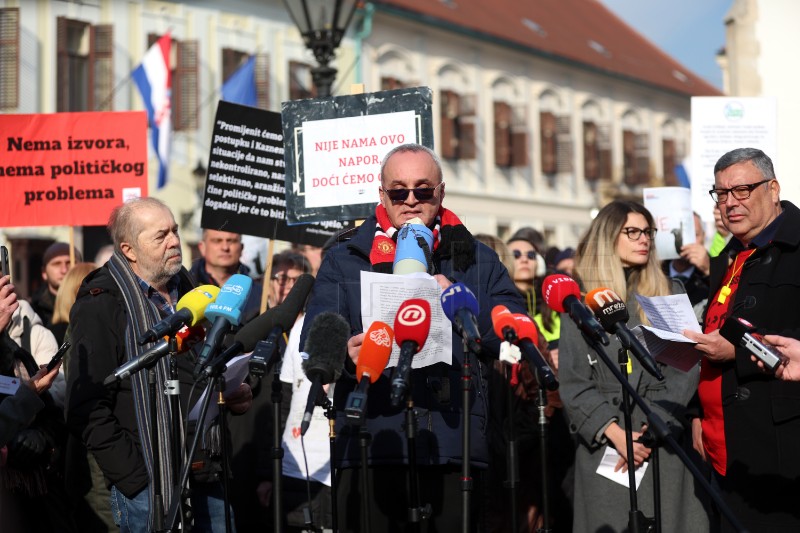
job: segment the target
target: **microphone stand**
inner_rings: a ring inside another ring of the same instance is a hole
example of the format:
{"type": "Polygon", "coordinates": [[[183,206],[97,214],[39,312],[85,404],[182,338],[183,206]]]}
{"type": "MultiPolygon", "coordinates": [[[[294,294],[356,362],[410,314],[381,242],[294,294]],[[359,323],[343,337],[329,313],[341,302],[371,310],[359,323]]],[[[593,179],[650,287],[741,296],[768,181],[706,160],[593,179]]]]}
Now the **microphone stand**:
{"type": "MultiPolygon", "coordinates": [[[[359,429],[360,454],[361,470],[360,468],[361,488],[361,511],[362,527],[361,531],[367,532],[371,531],[371,524],[368,493],[369,489],[368,451],[371,440],[371,436],[366,427],[366,422],[359,429]]],[[[332,477],[332,485],[336,483],[335,477],[332,477]]]]}
{"type": "Polygon", "coordinates": [[[282,384],[280,380],[280,365],[276,364],[273,371],[272,390],[271,397],[273,410],[272,411],[273,425],[274,429],[273,434],[273,446],[272,450],[273,468],[273,485],[272,489],[273,503],[273,531],[276,533],[282,533],[284,530],[282,516],[283,518],[283,494],[282,471],[282,463],[284,455],[284,450],[282,446],[281,417],[282,389],[282,384]]]}
{"type": "Polygon", "coordinates": [[[546,416],[545,412],[547,405],[547,398],[544,381],[538,368],[534,368],[534,372],[538,383],[538,395],[537,399],[538,421],[540,437],[541,487],[542,485],[542,508],[543,524],[541,528],[537,529],[537,533],[553,533],[550,524],[549,480],[548,467],[548,447],[549,433],[548,428],[549,422],[546,416]]]}
{"type": "Polygon", "coordinates": [[[600,343],[583,333],[584,339],[587,343],[610,370],[623,388],[623,392],[627,394],[645,414],[648,421],[648,429],[652,431],[654,438],[666,442],[690,472],[695,479],[712,499],[721,513],[738,533],[747,533],[746,529],[740,523],[729,507],[724,501],[717,490],[713,488],[687,454],[670,433],[667,424],[655,413],[651,409],[638,393],[634,390],[617,366],[611,360],[600,343]]]}
{"type": "MultiPolygon", "coordinates": [[[[507,477],[505,485],[510,491],[511,532],[519,532],[518,501],[519,468],[518,463],[518,444],[516,438],[514,396],[513,387],[511,383],[512,376],[511,365],[504,364],[503,366],[505,377],[507,382],[506,393],[506,399],[508,407],[508,419],[509,427],[508,432],[506,466],[507,477]]],[[[509,330],[504,336],[504,340],[511,343],[516,342],[517,338],[513,331],[509,330]]]]}
{"type": "Polygon", "coordinates": [[[470,505],[471,501],[471,492],[473,488],[473,481],[471,474],[470,425],[470,395],[472,382],[471,373],[471,357],[467,336],[462,336],[463,353],[462,376],[463,397],[462,422],[462,476],[461,480],[462,498],[462,533],[469,533],[471,529],[471,509],[470,505]]]}
{"type": "Polygon", "coordinates": [[[158,423],[157,394],[156,364],[154,363],[148,366],[148,391],[150,407],[150,418],[151,422],[150,435],[152,455],[152,469],[154,493],[153,498],[154,505],[153,512],[153,531],[164,531],[164,508],[163,495],[161,491],[162,482],[160,472],[160,460],[158,430],[158,423]]]}
{"type": "Polygon", "coordinates": [[[410,392],[411,387],[409,382],[406,404],[406,437],[409,463],[408,474],[410,506],[408,510],[408,520],[413,526],[414,531],[420,531],[421,521],[429,518],[431,514],[432,509],[430,504],[421,505],[420,499],[419,480],[416,461],[416,442],[417,424],[414,412],[414,405],[410,392]]]}
{"type": "Polygon", "coordinates": [[[231,533],[233,527],[229,501],[229,456],[230,452],[228,448],[226,410],[226,402],[224,395],[226,383],[221,369],[215,376],[218,388],[218,397],[217,401],[219,413],[219,426],[221,438],[222,450],[223,482],[223,499],[225,514],[225,525],[227,533],[231,533]]]}
{"type": "MultiPolygon", "coordinates": [[[[627,462],[628,466],[629,498],[630,502],[629,521],[628,528],[631,533],[645,533],[653,530],[655,520],[647,517],[638,508],[638,502],[635,478],[635,464],[633,450],[633,443],[630,395],[628,389],[623,385],[622,389],[623,401],[623,413],[625,429],[627,462]]],[[[618,353],[619,372],[625,382],[630,388],[627,372],[628,356],[627,351],[624,347],[620,347],[618,353]]]]}
{"type": "Polygon", "coordinates": [[[336,458],[335,451],[336,433],[335,429],[336,411],[330,399],[326,395],[322,406],[325,410],[325,415],[328,419],[329,427],[329,440],[331,479],[331,509],[332,529],[333,533],[338,533],[338,527],[337,493],[336,472],[336,458]]]}
{"type": "MultiPolygon", "coordinates": [[[[226,367],[226,361],[212,361],[206,369],[210,369],[208,380],[203,393],[203,399],[190,449],[183,462],[181,469],[179,488],[173,494],[167,519],[170,531],[174,529],[180,506],[183,488],[188,486],[188,481],[192,459],[195,453],[204,424],[211,398],[211,394],[214,389],[216,380],[220,378],[222,373],[226,367]]],[[[227,494],[227,474],[228,476],[226,434],[222,432],[225,427],[224,416],[221,416],[221,427],[223,471],[225,479],[223,483],[223,491],[226,521],[225,525],[227,533],[231,532],[230,512],[227,494]]],[[[225,404],[221,394],[224,388],[224,379],[222,379],[219,395],[221,407],[225,404]]],[[[219,415],[223,415],[221,409],[219,415]]]]}
{"type": "MultiPolygon", "coordinates": [[[[178,376],[177,345],[177,339],[172,335],[169,340],[169,379],[165,384],[165,389],[164,393],[170,397],[170,406],[174,418],[181,412],[180,403],[180,384],[178,376]]],[[[182,459],[182,426],[173,418],[173,448],[172,452],[173,462],[173,473],[174,479],[178,479],[180,467],[179,466],[182,459]]]]}

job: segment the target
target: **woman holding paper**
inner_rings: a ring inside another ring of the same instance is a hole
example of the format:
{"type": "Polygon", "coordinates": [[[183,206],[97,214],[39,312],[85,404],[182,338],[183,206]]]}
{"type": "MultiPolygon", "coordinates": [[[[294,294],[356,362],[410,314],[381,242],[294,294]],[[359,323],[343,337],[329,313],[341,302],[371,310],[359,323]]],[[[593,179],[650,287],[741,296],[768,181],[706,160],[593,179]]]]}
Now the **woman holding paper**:
{"type": "MultiPolygon", "coordinates": [[[[630,503],[627,481],[626,446],[621,386],[602,360],[589,348],[569,316],[565,314],[561,319],[560,362],[560,393],[569,421],[570,430],[577,438],[575,469],[574,531],[624,531],[628,526],[630,503]],[[607,466],[598,473],[604,455],[607,466]],[[615,477],[621,481],[613,481],[606,476],[615,477]]],[[[661,271],[654,247],[655,225],[651,214],[641,204],[625,201],[615,201],[603,207],[577,247],[575,274],[585,291],[604,288],[613,290],[626,304],[630,316],[628,328],[648,322],[633,295],[662,296],[681,290],[679,284],[672,284],[661,271]]],[[[669,424],[678,442],[689,442],[684,409],[698,386],[699,367],[687,373],[658,363],[665,380],[660,382],[641,367],[637,359],[628,358],[627,371],[629,382],[659,416],[669,424]]],[[[661,483],[661,520],[664,531],[708,532],[708,516],[697,494],[692,476],[672,451],[663,446],[659,452],[661,483]]],[[[648,517],[654,517],[651,447],[634,442],[634,460],[638,470],[644,468],[644,476],[638,488],[638,509],[648,517]]],[[[634,441],[645,431],[647,421],[640,409],[634,407],[631,418],[634,441]]],[[[613,337],[606,351],[615,363],[622,345],[613,337]]]]}

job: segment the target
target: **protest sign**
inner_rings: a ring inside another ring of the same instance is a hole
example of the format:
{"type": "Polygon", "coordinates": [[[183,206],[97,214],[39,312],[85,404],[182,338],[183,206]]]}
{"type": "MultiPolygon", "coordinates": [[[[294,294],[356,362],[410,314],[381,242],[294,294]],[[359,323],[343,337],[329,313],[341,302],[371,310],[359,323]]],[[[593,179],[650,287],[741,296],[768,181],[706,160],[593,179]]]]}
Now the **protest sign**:
{"type": "Polygon", "coordinates": [[[201,227],[322,247],[330,236],[353,225],[335,220],[289,227],[285,220],[284,158],[283,137],[280,114],[223,101],[218,105],[211,145],[201,218],[201,227]]]}
{"type": "Polygon", "coordinates": [[[419,143],[433,149],[432,110],[432,97],[430,87],[413,88],[317,99],[284,102],[282,108],[283,129],[286,149],[286,182],[287,218],[290,223],[324,220],[328,219],[349,220],[370,216],[379,200],[380,166],[385,154],[395,147],[407,143],[419,143]]]}
{"type": "Polygon", "coordinates": [[[691,190],[683,187],[659,187],[657,188],[643,188],[644,206],[649,210],[653,217],[657,231],[655,239],[655,244],[658,258],[662,260],[675,259],[680,256],[680,249],[683,245],[695,243],[694,219],[691,204],[691,190]]]}
{"type": "Polygon", "coordinates": [[[691,119],[692,123],[691,158],[692,197],[694,210],[713,228],[713,203],[708,192],[715,184],[713,169],[718,159],[727,152],[736,148],[751,147],[760,149],[771,157],[777,167],[777,100],[772,97],[691,97],[691,119]]]}
{"type": "Polygon", "coordinates": [[[0,227],[105,225],[111,210],[129,198],[147,195],[147,120],[144,112],[81,112],[75,113],[0,115],[0,179],[4,200],[0,216],[0,227]]]}

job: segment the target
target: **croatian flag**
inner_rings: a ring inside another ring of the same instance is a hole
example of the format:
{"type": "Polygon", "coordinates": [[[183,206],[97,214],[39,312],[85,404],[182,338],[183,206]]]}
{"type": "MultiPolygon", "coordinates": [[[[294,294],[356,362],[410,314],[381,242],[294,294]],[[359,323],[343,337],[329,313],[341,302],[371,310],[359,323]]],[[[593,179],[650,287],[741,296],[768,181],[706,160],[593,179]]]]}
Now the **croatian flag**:
{"type": "Polygon", "coordinates": [[[171,139],[171,82],[170,59],[171,36],[167,33],[151,46],[145,54],[141,64],[132,72],[132,76],[142,96],[147,112],[152,135],[152,143],[159,161],[158,189],[162,188],[166,183],[167,179],[171,139]]]}

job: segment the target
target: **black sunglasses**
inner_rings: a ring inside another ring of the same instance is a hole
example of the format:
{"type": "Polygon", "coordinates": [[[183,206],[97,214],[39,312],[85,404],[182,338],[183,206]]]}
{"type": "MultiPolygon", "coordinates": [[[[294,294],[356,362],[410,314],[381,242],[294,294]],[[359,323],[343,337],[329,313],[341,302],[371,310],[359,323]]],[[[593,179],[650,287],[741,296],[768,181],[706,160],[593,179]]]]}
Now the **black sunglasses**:
{"type": "MultiPolygon", "coordinates": [[[[529,260],[535,260],[536,258],[536,252],[532,250],[528,251],[527,251],[526,255],[529,260]]],[[[521,251],[519,250],[514,250],[512,251],[514,259],[520,259],[523,255],[521,251]]]]}
{"type": "Polygon", "coordinates": [[[441,186],[445,182],[441,182],[433,188],[424,187],[409,189],[401,188],[403,189],[388,189],[382,188],[392,202],[402,202],[406,201],[412,191],[415,198],[419,201],[428,201],[432,199],[437,188],[441,186]]]}

